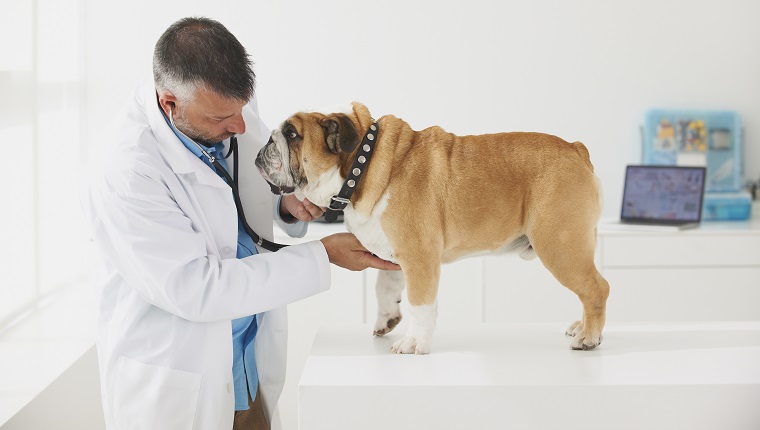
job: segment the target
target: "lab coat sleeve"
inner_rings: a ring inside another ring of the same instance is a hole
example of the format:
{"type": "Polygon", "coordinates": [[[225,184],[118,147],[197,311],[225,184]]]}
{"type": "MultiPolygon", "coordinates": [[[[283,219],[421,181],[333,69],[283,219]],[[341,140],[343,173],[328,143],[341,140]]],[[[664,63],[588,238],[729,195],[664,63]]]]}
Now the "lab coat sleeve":
{"type": "Polygon", "coordinates": [[[195,228],[165,187],[152,178],[137,174],[130,179],[131,185],[128,190],[104,191],[100,199],[99,215],[92,225],[93,240],[126,281],[145,300],[166,311],[191,321],[209,322],[233,319],[266,311],[291,303],[328,289],[330,282],[330,272],[327,254],[321,242],[315,241],[285,248],[276,253],[267,253],[240,259],[221,259],[208,251],[206,235],[195,228]]]}

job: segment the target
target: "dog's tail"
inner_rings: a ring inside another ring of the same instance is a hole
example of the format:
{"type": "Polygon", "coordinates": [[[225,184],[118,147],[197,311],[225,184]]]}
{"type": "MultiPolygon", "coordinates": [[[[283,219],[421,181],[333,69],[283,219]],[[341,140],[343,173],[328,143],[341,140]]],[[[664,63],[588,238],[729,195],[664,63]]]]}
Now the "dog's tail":
{"type": "Polygon", "coordinates": [[[593,172],[594,168],[590,160],[590,155],[587,149],[583,143],[579,142],[574,142],[572,145],[576,151],[585,162],[591,171],[593,172]]]}

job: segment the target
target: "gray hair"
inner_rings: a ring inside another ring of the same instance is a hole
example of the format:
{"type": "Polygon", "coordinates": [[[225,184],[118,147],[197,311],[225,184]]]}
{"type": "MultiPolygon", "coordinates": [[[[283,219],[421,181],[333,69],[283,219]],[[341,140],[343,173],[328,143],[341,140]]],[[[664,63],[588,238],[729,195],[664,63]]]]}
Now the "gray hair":
{"type": "Polygon", "coordinates": [[[185,101],[193,100],[196,89],[204,88],[224,97],[247,101],[253,96],[255,85],[255,75],[252,69],[252,63],[244,47],[221,23],[211,19],[200,17],[182,18],[170,26],[162,35],[156,43],[153,59],[153,71],[156,90],[169,90],[179,99],[185,101]]]}

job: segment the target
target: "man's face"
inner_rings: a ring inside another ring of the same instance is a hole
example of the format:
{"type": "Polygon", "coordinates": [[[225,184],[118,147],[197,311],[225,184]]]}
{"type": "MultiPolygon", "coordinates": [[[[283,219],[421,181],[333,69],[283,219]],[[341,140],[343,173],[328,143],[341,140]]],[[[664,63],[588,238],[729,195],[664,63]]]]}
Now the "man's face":
{"type": "Polygon", "coordinates": [[[242,117],[242,109],[247,103],[236,99],[222,97],[213,92],[201,88],[196,91],[196,98],[189,102],[176,101],[173,111],[173,119],[176,127],[186,135],[196,141],[208,145],[227,139],[237,134],[243,134],[245,130],[245,124],[242,117]]]}

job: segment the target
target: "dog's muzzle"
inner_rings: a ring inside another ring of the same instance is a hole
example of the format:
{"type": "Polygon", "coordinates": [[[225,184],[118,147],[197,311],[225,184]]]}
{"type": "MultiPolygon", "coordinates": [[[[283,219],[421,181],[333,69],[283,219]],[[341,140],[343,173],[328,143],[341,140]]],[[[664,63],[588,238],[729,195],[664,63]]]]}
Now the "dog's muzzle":
{"type": "Polygon", "coordinates": [[[277,169],[273,169],[272,166],[275,165],[282,167],[282,161],[277,148],[271,137],[269,141],[259,152],[255,160],[255,165],[269,185],[272,193],[276,195],[288,194],[294,192],[296,186],[288,185],[278,185],[277,182],[288,182],[285,173],[277,169]]]}

